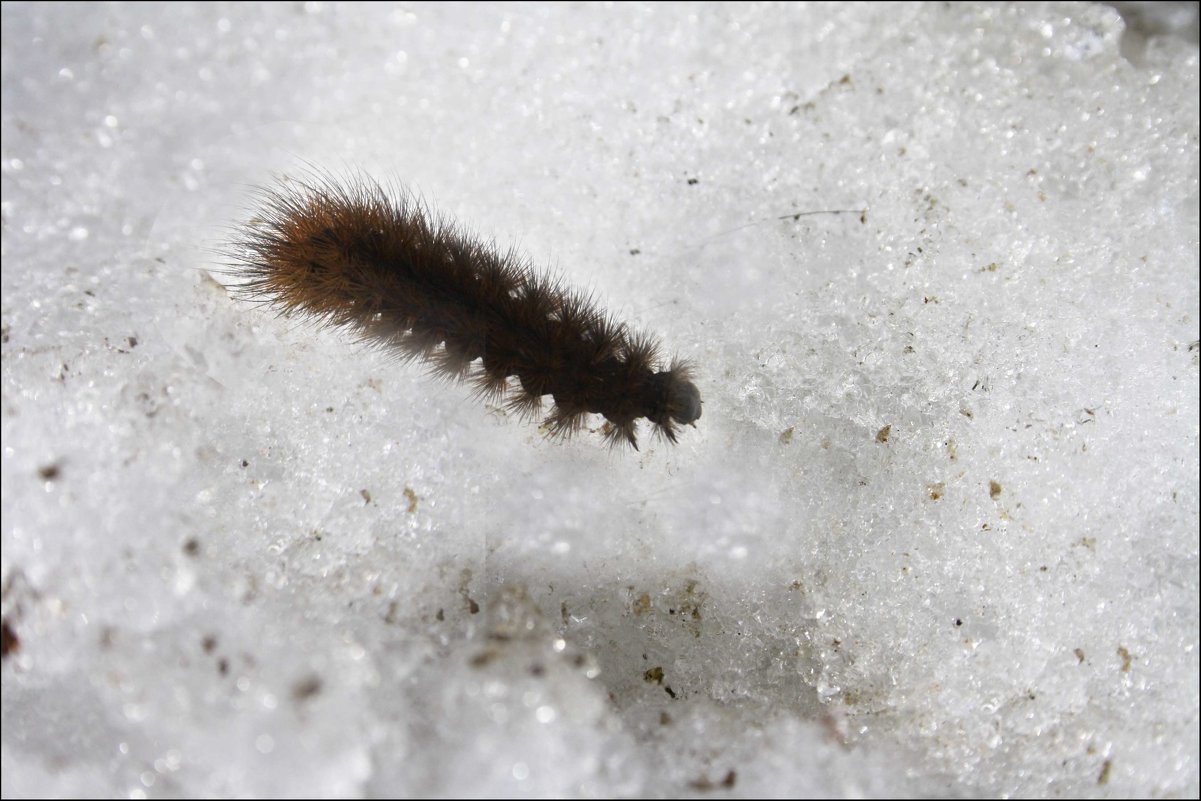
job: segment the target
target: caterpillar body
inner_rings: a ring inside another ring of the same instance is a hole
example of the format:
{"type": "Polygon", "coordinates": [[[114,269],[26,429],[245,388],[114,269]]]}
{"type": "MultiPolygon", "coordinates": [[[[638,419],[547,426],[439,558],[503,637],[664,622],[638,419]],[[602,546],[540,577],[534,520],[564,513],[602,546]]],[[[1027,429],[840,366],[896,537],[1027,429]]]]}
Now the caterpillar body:
{"type": "Polygon", "coordinates": [[[692,424],[701,416],[701,400],[687,361],[660,362],[658,343],[651,335],[633,332],[599,309],[588,296],[536,270],[514,251],[503,253],[443,219],[406,192],[391,194],[377,183],[364,177],[342,182],[323,175],[300,181],[283,179],[258,193],[263,205],[254,219],[241,227],[229,251],[229,270],[236,279],[235,294],[287,313],[301,312],[324,324],[345,328],[365,343],[385,348],[407,360],[425,360],[436,375],[468,381],[481,398],[503,400],[507,408],[525,415],[537,415],[547,395],[554,401],[543,423],[551,436],[567,437],[582,427],[587,414],[601,414],[607,421],[602,433],[610,443],[627,443],[637,449],[636,420],[645,416],[664,439],[675,443],[679,425],[692,424]]]}

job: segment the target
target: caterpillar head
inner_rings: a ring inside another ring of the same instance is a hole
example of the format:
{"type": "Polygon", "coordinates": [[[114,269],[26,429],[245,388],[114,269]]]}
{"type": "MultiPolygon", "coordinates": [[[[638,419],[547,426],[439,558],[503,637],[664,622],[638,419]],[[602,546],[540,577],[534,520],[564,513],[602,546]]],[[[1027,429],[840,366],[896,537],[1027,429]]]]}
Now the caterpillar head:
{"type": "Polygon", "coordinates": [[[672,371],[668,373],[666,410],[668,415],[674,422],[685,425],[693,423],[702,416],[702,404],[698,388],[686,376],[678,375],[672,371]]]}
{"type": "Polygon", "coordinates": [[[651,382],[654,387],[652,408],[647,417],[658,426],[659,432],[670,441],[675,443],[677,426],[692,424],[701,417],[702,405],[699,390],[691,380],[691,369],[686,363],[673,363],[668,370],[655,373],[651,378],[651,382]]]}

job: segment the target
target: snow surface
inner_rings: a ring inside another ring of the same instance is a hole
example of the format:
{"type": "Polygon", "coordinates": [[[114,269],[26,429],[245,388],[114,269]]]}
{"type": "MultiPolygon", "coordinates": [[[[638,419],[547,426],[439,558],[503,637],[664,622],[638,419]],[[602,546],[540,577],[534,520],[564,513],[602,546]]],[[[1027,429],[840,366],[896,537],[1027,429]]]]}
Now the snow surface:
{"type": "Polygon", "coordinates": [[[1195,8],[1169,8],[1184,21],[1125,35],[1119,10],[1092,4],[638,5],[4,4],[2,20],[3,795],[226,796],[1192,796],[1198,795],[1198,66],[1195,8]],[[640,453],[607,450],[595,434],[564,443],[344,337],[234,301],[215,277],[228,228],[250,217],[250,187],[311,166],[405,182],[447,214],[577,284],[699,365],[705,415],[675,448],[648,440],[640,453]]]}

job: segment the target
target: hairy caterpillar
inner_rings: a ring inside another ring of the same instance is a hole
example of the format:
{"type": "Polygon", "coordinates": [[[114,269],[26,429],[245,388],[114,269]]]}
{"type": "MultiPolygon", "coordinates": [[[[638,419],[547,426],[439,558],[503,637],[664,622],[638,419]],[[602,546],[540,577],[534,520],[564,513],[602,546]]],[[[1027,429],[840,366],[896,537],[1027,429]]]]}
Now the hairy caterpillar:
{"type": "Polygon", "coordinates": [[[360,177],[342,183],[323,174],[298,181],[284,179],[258,193],[263,206],[254,220],[240,228],[228,254],[230,271],[239,281],[234,293],[287,313],[304,312],[323,324],[347,328],[364,342],[388,349],[407,360],[427,360],[433,374],[470,381],[479,397],[504,399],[506,407],[527,416],[538,413],[547,394],[554,402],[543,423],[552,436],[570,436],[590,412],[605,416],[604,436],[611,443],[627,442],[637,450],[636,419],[645,416],[665,439],[675,443],[679,424],[693,424],[701,415],[701,401],[688,364],[677,359],[662,365],[656,340],[645,333],[633,333],[596,307],[589,297],[535,271],[515,252],[501,253],[438,216],[405,192],[393,197],[376,182],[360,177]]]}

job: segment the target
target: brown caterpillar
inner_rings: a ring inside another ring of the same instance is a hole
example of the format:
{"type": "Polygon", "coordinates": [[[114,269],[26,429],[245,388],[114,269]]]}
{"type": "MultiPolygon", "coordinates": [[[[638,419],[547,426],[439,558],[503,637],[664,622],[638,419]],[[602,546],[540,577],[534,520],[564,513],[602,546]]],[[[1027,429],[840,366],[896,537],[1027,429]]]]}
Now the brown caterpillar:
{"type": "Polygon", "coordinates": [[[427,360],[434,374],[469,381],[481,398],[504,398],[506,407],[527,416],[538,412],[547,394],[555,403],[543,422],[551,436],[569,436],[581,427],[587,413],[602,414],[608,421],[602,432],[610,443],[627,442],[637,449],[636,419],[646,416],[662,436],[674,444],[679,424],[692,424],[701,416],[701,401],[688,364],[677,359],[661,365],[655,338],[631,331],[597,308],[589,297],[539,273],[514,252],[500,253],[434,213],[404,191],[394,198],[377,183],[359,176],[343,184],[323,174],[300,181],[283,179],[258,193],[263,206],[254,220],[240,228],[228,254],[230,272],[239,280],[234,293],[287,313],[304,312],[322,324],[345,327],[364,342],[385,348],[407,360],[427,360]]]}

